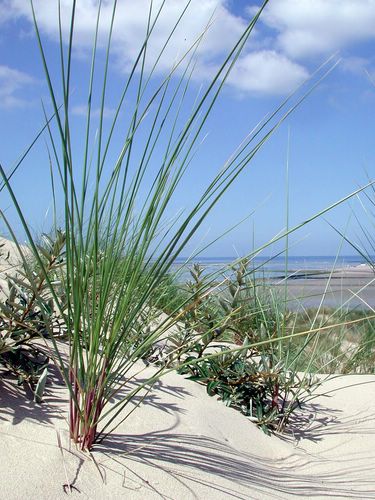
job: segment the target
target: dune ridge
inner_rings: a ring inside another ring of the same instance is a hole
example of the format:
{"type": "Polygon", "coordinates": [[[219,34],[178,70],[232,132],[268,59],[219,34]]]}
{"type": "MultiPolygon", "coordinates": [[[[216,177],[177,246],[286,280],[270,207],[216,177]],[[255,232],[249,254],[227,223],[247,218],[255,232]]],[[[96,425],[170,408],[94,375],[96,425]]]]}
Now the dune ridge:
{"type": "MultiPolygon", "coordinates": [[[[375,376],[340,376],[324,382],[320,395],[298,412],[286,436],[267,436],[244,416],[206,394],[205,388],[176,374],[170,373],[160,380],[141,406],[105,441],[93,453],[94,461],[76,450],[69,443],[66,422],[67,394],[56,371],[42,405],[36,406],[17,390],[7,377],[1,377],[1,403],[0,442],[2,498],[13,499],[27,498],[54,499],[66,498],[67,482],[72,484],[71,498],[147,498],[189,499],[218,498],[266,499],[281,498],[375,498],[375,480],[372,473],[375,460],[375,422],[372,402],[375,397],[375,376]]],[[[148,376],[153,368],[149,366],[143,376],[148,376]]]]}

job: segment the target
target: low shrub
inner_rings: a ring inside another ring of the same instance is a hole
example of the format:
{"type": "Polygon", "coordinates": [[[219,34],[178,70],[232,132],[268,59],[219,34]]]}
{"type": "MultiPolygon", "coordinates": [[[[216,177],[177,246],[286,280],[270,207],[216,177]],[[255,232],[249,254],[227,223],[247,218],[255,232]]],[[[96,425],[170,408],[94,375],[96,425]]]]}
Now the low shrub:
{"type": "MultiPolygon", "coordinates": [[[[64,334],[65,321],[56,309],[53,297],[51,296],[49,283],[53,282],[56,290],[61,289],[63,277],[61,271],[64,261],[64,254],[65,238],[63,232],[57,231],[53,238],[47,235],[43,235],[38,246],[43,263],[43,267],[28,254],[22,251],[22,258],[19,266],[13,274],[7,278],[8,288],[7,296],[4,302],[0,302],[0,363],[17,376],[19,385],[26,383],[34,393],[37,401],[41,401],[50,357],[46,353],[46,347],[41,340],[50,336],[51,332],[56,335],[64,334]]],[[[60,308],[64,301],[63,293],[60,293],[60,308]]]]}
{"type": "Polygon", "coordinates": [[[318,379],[310,374],[298,373],[291,361],[290,352],[290,341],[274,341],[282,337],[291,320],[291,315],[275,297],[273,289],[265,284],[263,280],[257,280],[248,266],[248,260],[244,259],[224,273],[225,277],[221,286],[208,286],[207,282],[210,278],[199,265],[195,264],[191,270],[191,280],[186,285],[192,292],[192,301],[181,319],[175,332],[168,340],[167,349],[162,361],[170,365],[175,365],[181,374],[188,375],[190,379],[206,385],[208,394],[218,396],[227,405],[239,410],[260,426],[266,432],[273,430],[282,430],[288,422],[290,415],[319,385],[318,379]],[[182,363],[182,368],[177,367],[182,363]]]}

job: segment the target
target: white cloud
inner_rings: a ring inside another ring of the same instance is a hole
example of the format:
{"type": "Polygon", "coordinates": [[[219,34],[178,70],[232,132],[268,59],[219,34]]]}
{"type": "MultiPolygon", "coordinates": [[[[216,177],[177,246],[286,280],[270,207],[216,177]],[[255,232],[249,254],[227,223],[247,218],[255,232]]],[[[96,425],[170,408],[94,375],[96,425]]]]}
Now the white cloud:
{"type": "Polygon", "coordinates": [[[23,107],[29,105],[31,102],[22,95],[30,85],[34,84],[35,82],[34,78],[27,74],[16,69],[14,69],[4,65],[0,65],[0,108],[6,108],[23,107]]]}
{"type": "MultiPolygon", "coordinates": [[[[87,105],[77,105],[72,108],[72,113],[77,116],[86,117],[87,115],[87,105]]],[[[103,114],[103,118],[111,118],[115,116],[116,110],[112,108],[106,107],[104,107],[103,114]]],[[[91,111],[91,116],[95,118],[99,117],[101,112],[99,108],[92,108],[91,111]]]]}
{"type": "Polygon", "coordinates": [[[287,57],[274,51],[266,50],[246,54],[237,63],[229,79],[235,87],[241,90],[278,95],[283,95],[292,91],[309,76],[308,71],[302,66],[289,60],[287,57]]]}
{"type": "MultiPolygon", "coordinates": [[[[218,67],[218,63],[238,39],[247,25],[248,20],[233,14],[229,9],[230,3],[226,0],[192,0],[191,4],[158,63],[157,71],[166,73],[200,36],[208,24],[212,23],[196,52],[197,62],[194,78],[203,80],[209,78],[218,67]]],[[[302,65],[292,61],[289,57],[278,50],[257,50],[262,44],[258,35],[255,45],[249,44],[237,62],[237,66],[227,83],[242,93],[284,94],[288,92],[307,77],[308,72],[302,65]]],[[[115,20],[112,46],[115,66],[121,71],[128,71],[135,59],[145,36],[150,0],[120,0],[118,4],[115,20]]],[[[148,68],[152,66],[183,9],[185,2],[180,0],[166,0],[166,6],[158,18],[157,27],[152,34],[148,47],[148,68]]],[[[74,45],[80,54],[92,46],[98,4],[97,0],[79,0],[77,4],[74,45]]],[[[58,40],[58,21],[57,0],[34,0],[35,9],[41,31],[52,39],[58,40]]],[[[108,34],[112,11],[113,0],[103,0],[100,27],[99,45],[104,46],[108,34]]],[[[5,0],[13,18],[21,18],[32,20],[29,1],[21,0],[5,0]]],[[[64,36],[67,37],[72,0],[61,0],[62,21],[64,36]]],[[[154,16],[161,4],[161,0],[154,0],[154,16]]]]}
{"type": "MultiPolygon", "coordinates": [[[[171,62],[183,54],[200,35],[211,21],[211,17],[214,12],[214,22],[198,52],[206,56],[215,56],[229,49],[246,27],[246,21],[233,15],[225,6],[225,0],[193,0],[169,43],[162,63],[166,64],[170,67],[171,62]]],[[[113,47],[121,59],[122,66],[126,66],[133,61],[145,37],[150,0],[121,0],[117,4],[113,35],[113,47]]],[[[180,0],[168,0],[161,13],[158,17],[157,26],[152,35],[148,48],[150,58],[154,60],[183,11],[185,2],[180,0]]],[[[76,7],[75,26],[75,44],[80,47],[91,48],[95,29],[98,4],[97,0],[79,0],[76,7]]],[[[58,14],[57,1],[47,0],[34,0],[36,15],[40,28],[51,37],[58,41],[58,14]]],[[[112,16],[113,0],[103,0],[101,14],[99,44],[105,45],[112,16]]],[[[30,4],[24,0],[6,0],[8,4],[8,11],[13,13],[13,17],[23,17],[32,21],[30,4]]],[[[61,0],[61,9],[63,31],[66,39],[69,29],[72,0],[61,0]]],[[[157,14],[162,2],[161,0],[153,0],[153,20],[157,14]]]]}
{"type": "Polygon", "coordinates": [[[359,75],[363,75],[368,69],[370,65],[370,61],[366,58],[355,56],[350,56],[344,58],[341,63],[341,69],[348,72],[359,75]]]}
{"type": "Polygon", "coordinates": [[[275,43],[278,49],[282,51],[289,57],[296,59],[301,59],[311,56],[329,54],[359,42],[370,40],[375,40],[375,0],[271,0],[267,6],[261,18],[262,22],[277,32],[275,43]]]}

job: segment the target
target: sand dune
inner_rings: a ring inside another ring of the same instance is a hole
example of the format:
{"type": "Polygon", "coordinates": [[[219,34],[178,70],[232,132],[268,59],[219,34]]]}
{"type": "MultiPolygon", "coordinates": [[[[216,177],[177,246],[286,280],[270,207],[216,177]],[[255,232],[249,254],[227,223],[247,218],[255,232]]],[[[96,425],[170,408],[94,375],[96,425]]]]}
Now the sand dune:
{"type": "MultiPolygon", "coordinates": [[[[0,237],[0,300],[4,300],[7,296],[8,289],[7,278],[9,276],[13,276],[16,274],[22,260],[16,245],[15,243],[5,238],[0,237]]],[[[30,250],[25,245],[21,245],[20,247],[26,258],[30,254],[30,250]]]]}
{"type": "MultiPolygon", "coordinates": [[[[63,485],[70,481],[73,485],[72,498],[112,499],[122,498],[139,499],[214,499],[234,498],[249,499],[302,498],[375,498],[375,421],[374,416],[375,376],[353,376],[339,377],[325,382],[320,392],[326,392],[302,408],[287,437],[267,436],[244,416],[206,394],[205,388],[176,374],[168,374],[160,381],[141,407],[135,412],[93,453],[97,466],[70,446],[66,428],[66,391],[55,376],[48,389],[44,404],[36,408],[6,377],[1,379],[0,455],[3,463],[0,469],[1,488],[0,497],[6,499],[37,498],[41,500],[67,498],[63,485]],[[58,447],[58,434],[63,445],[63,451],[58,447]]],[[[147,368],[145,376],[153,369],[147,368]]]]}
{"type": "MultiPolygon", "coordinates": [[[[375,498],[375,408],[375,376],[340,376],[324,382],[320,390],[322,394],[305,405],[294,418],[287,435],[268,437],[244,416],[207,395],[205,388],[174,373],[170,373],[160,380],[141,406],[101,445],[97,446],[91,458],[78,452],[70,442],[67,430],[67,391],[56,370],[50,378],[43,405],[35,405],[3,369],[0,373],[0,458],[0,498],[9,500],[30,499],[46,500],[67,498],[67,483],[72,485],[71,498],[106,499],[215,499],[238,498],[242,499],[335,498],[375,498]]],[[[1,261],[0,272],[9,273],[18,262],[1,261]]],[[[153,368],[147,367],[141,377],[151,376],[153,368]]]]}

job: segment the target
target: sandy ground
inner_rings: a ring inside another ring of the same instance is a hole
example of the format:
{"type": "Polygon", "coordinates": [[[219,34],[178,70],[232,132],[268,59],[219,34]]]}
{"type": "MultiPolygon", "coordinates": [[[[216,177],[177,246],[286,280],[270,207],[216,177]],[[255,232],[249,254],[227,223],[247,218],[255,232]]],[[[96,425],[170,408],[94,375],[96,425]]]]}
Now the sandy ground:
{"type": "MultiPolygon", "coordinates": [[[[129,416],[103,444],[98,446],[92,456],[82,455],[70,443],[67,431],[67,392],[55,369],[50,377],[43,405],[35,405],[8,374],[0,372],[0,499],[9,500],[32,499],[43,500],[72,498],[83,499],[215,499],[238,498],[242,499],[335,498],[375,498],[375,376],[343,376],[326,381],[320,389],[322,394],[303,407],[296,416],[287,435],[268,437],[244,416],[206,394],[205,388],[176,374],[170,373],[161,380],[139,408],[129,416]],[[72,492],[68,495],[67,483],[72,485],[72,492]]],[[[340,292],[334,290],[333,295],[341,293],[343,279],[347,290],[354,288],[354,281],[359,288],[373,279],[371,270],[363,268],[337,275],[340,285],[340,292]]],[[[0,259],[0,285],[4,285],[4,276],[13,271],[17,262],[10,261],[6,254],[15,252],[9,241],[0,259]]],[[[312,280],[288,282],[298,296],[304,287],[321,289],[327,278],[319,277],[319,283],[312,285],[312,280]]],[[[148,377],[154,368],[148,367],[137,379],[148,377]]]]}
{"type": "MultiPolygon", "coordinates": [[[[287,436],[267,436],[244,416],[205,394],[205,388],[176,374],[167,374],[143,403],[93,454],[96,463],[70,446],[66,428],[66,391],[56,375],[52,377],[43,406],[36,406],[5,376],[0,381],[0,450],[1,464],[0,471],[0,499],[65,499],[64,484],[69,482],[73,484],[72,498],[109,499],[222,499],[229,498],[252,499],[322,498],[375,498],[375,422],[374,418],[375,376],[349,376],[336,378],[324,383],[320,391],[326,393],[307,404],[297,416],[287,436]]],[[[147,368],[142,377],[147,376],[153,368],[147,368]]]]}
{"type": "Polygon", "coordinates": [[[375,313],[375,271],[367,265],[360,265],[336,270],[331,276],[329,273],[312,276],[307,279],[300,278],[296,279],[289,279],[286,281],[278,281],[276,285],[282,296],[285,285],[287,285],[288,297],[288,306],[292,309],[297,309],[301,307],[312,308],[321,306],[339,308],[374,308],[375,313]]]}
{"type": "MultiPolygon", "coordinates": [[[[17,247],[15,243],[7,239],[0,237],[0,300],[6,299],[8,291],[7,276],[13,276],[17,274],[17,270],[19,267],[22,260],[19,254],[17,247]]],[[[21,245],[21,248],[24,253],[24,257],[30,255],[30,251],[25,245],[21,245]]]]}

